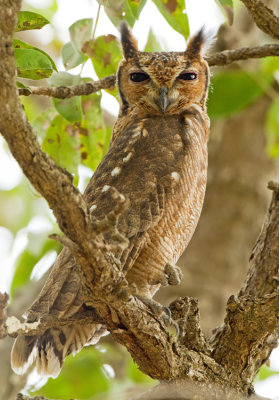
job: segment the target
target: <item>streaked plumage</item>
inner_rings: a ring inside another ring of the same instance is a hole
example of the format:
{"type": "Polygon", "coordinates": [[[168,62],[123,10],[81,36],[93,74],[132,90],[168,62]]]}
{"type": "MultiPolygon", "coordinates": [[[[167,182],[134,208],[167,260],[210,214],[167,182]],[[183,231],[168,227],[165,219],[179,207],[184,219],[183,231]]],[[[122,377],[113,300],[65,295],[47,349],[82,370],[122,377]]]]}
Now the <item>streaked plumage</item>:
{"type": "MultiPolygon", "coordinates": [[[[115,207],[112,191],[114,187],[129,200],[129,206],[119,218],[117,227],[120,233],[129,239],[129,247],[122,251],[118,248],[115,254],[127,276],[128,282],[135,292],[144,298],[151,298],[164,280],[166,263],[175,264],[191,238],[199,218],[205,193],[207,164],[207,142],[209,131],[209,122],[206,112],[206,102],[209,79],[208,67],[201,54],[204,39],[202,31],[190,40],[186,52],[150,53],[138,52],[135,40],[127,26],[122,25],[122,42],[124,58],[118,69],[118,83],[120,98],[120,112],[115,126],[109,151],[95,172],[85,192],[85,196],[94,218],[101,219],[115,207]]],[[[62,329],[51,328],[40,337],[21,337],[16,340],[12,355],[12,363],[15,370],[21,372],[29,365],[32,357],[37,355],[39,372],[54,376],[58,374],[65,357],[70,353],[79,351],[86,343],[95,343],[106,330],[102,325],[88,325],[80,326],[68,324],[62,329]]],[[[43,290],[28,311],[28,322],[44,318],[63,319],[71,317],[87,306],[94,306],[87,294],[85,278],[69,250],[64,249],[58,259],[43,290]]],[[[106,237],[109,244],[115,239],[108,233],[106,237]]]]}

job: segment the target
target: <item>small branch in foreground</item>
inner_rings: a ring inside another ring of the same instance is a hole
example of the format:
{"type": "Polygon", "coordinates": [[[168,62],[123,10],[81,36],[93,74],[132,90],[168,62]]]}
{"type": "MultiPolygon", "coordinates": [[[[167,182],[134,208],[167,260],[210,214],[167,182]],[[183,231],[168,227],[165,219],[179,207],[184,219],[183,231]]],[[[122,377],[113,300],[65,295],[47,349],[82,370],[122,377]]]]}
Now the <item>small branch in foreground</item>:
{"type": "Polygon", "coordinates": [[[256,24],[263,32],[269,35],[275,39],[279,39],[279,19],[270,8],[269,8],[260,0],[241,0],[246,7],[250,13],[256,24]]]}
{"type": "MultiPolygon", "coordinates": [[[[116,75],[111,75],[98,81],[94,81],[81,85],[66,87],[62,86],[58,87],[30,87],[25,89],[23,88],[18,89],[18,94],[27,96],[32,95],[40,95],[63,99],[83,95],[88,95],[103,89],[113,89],[116,84],[116,75]]],[[[248,47],[231,50],[227,50],[210,55],[205,58],[210,66],[225,66],[237,61],[247,60],[253,58],[263,58],[269,56],[279,56],[279,45],[271,44],[267,44],[262,46],[248,47]]]]}
{"type": "Polygon", "coordinates": [[[78,85],[69,87],[62,86],[56,87],[36,87],[22,88],[18,89],[19,95],[23,95],[28,96],[32,94],[35,95],[41,95],[51,97],[59,98],[63,99],[81,95],[88,95],[96,92],[102,89],[113,89],[116,84],[116,75],[111,75],[97,81],[94,81],[83,84],[78,85]]]}

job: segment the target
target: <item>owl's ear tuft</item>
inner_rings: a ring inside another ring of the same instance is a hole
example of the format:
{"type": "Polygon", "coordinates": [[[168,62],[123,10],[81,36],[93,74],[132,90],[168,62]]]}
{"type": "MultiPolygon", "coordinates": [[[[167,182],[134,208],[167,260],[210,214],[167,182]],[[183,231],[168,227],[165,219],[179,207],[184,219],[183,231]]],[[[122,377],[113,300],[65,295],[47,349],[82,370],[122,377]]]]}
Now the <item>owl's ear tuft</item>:
{"type": "Polygon", "coordinates": [[[197,34],[190,38],[189,42],[187,44],[186,53],[188,57],[193,58],[199,57],[202,56],[202,50],[205,44],[206,40],[206,38],[205,31],[204,26],[197,34]]]}
{"type": "Polygon", "coordinates": [[[127,24],[126,22],[122,22],[121,27],[120,25],[121,38],[121,42],[123,50],[124,57],[125,59],[134,58],[138,50],[137,40],[135,38],[132,34],[131,30],[127,24]]]}

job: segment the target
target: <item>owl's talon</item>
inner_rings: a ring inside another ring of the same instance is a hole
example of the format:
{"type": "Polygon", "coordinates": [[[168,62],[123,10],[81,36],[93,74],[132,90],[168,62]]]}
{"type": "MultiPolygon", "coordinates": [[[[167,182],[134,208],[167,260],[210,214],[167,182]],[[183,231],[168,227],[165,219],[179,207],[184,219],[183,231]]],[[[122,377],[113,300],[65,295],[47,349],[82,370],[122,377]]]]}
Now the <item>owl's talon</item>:
{"type": "Polygon", "coordinates": [[[156,317],[163,320],[164,324],[168,327],[174,327],[176,332],[175,336],[178,337],[179,335],[179,327],[177,323],[172,319],[171,315],[171,311],[169,307],[166,307],[155,301],[151,299],[143,297],[139,295],[135,295],[135,297],[139,299],[141,301],[148,307],[149,307],[156,317]]]}
{"type": "Polygon", "coordinates": [[[136,294],[135,297],[137,298],[141,301],[148,307],[149,307],[156,317],[161,317],[163,313],[166,313],[170,319],[171,317],[171,312],[169,308],[163,306],[159,303],[151,299],[136,294]]]}
{"type": "Polygon", "coordinates": [[[170,263],[166,263],[164,271],[165,273],[165,277],[168,285],[176,285],[180,284],[181,280],[183,275],[181,269],[177,266],[170,263]]]}

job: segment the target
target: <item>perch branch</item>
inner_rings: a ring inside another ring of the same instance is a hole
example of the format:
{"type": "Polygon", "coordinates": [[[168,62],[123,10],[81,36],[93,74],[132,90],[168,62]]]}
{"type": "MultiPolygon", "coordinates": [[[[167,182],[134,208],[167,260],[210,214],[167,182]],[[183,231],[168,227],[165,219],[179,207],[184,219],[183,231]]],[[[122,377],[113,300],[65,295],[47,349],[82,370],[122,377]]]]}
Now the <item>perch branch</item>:
{"type": "Polygon", "coordinates": [[[224,324],[216,332],[212,339],[213,349],[213,357],[216,361],[230,370],[235,379],[242,383],[244,387],[249,387],[260,366],[267,361],[271,352],[278,345],[279,329],[279,302],[278,279],[279,253],[279,196],[278,183],[269,183],[269,187],[273,190],[272,198],[263,227],[250,258],[250,266],[245,284],[237,296],[233,296],[228,300],[227,313],[224,324]]]}
{"type": "MultiPolygon", "coordinates": [[[[88,95],[102,89],[113,89],[116,84],[116,75],[111,75],[98,81],[87,83],[86,84],[69,87],[36,87],[22,88],[18,89],[18,94],[28,96],[32,94],[35,95],[40,95],[63,99],[81,95],[88,95]]],[[[232,62],[256,58],[263,58],[269,56],[279,56],[279,45],[271,44],[267,44],[262,46],[248,47],[231,50],[227,50],[210,55],[205,58],[210,66],[225,66],[231,64],[232,62]]]]}
{"type": "Polygon", "coordinates": [[[241,0],[246,7],[250,13],[256,24],[263,32],[278,40],[279,38],[279,19],[270,8],[265,5],[261,0],[241,0]]]}

